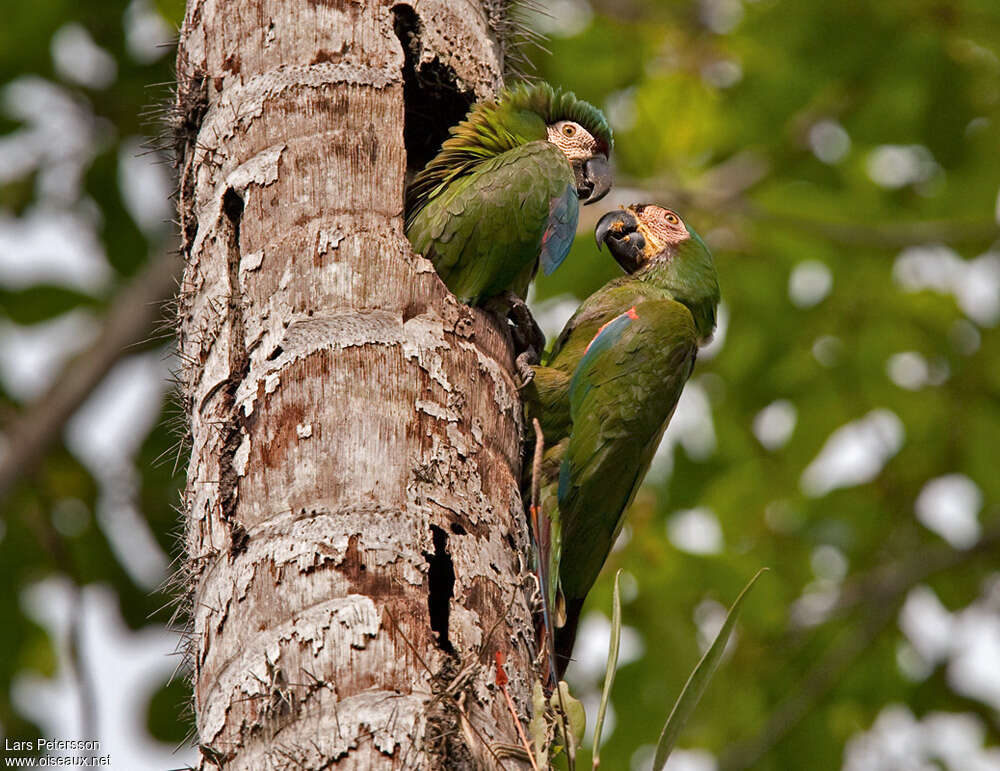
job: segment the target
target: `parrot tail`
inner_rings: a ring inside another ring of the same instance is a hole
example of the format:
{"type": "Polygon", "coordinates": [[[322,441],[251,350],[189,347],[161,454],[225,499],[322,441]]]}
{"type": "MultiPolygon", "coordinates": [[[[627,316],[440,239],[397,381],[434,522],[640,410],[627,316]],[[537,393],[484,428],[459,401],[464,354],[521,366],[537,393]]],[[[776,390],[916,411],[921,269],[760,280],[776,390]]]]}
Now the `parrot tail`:
{"type": "Polygon", "coordinates": [[[559,627],[554,640],[555,671],[558,679],[563,679],[567,666],[571,660],[584,600],[575,598],[571,599],[564,598],[565,623],[559,627]]]}

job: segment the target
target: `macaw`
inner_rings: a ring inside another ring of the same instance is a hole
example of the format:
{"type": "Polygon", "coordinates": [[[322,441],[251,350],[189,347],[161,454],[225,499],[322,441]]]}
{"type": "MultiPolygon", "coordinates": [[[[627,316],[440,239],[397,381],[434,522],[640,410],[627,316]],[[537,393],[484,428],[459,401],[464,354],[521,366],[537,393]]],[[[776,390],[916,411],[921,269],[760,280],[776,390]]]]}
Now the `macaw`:
{"type": "Polygon", "coordinates": [[[612,280],[583,303],[557,339],[545,365],[534,367],[534,378],[525,391],[528,415],[539,419],[547,447],[540,468],[539,512],[532,512],[535,529],[551,529],[539,539],[549,551],[538,558],[547,578],[546,593],[556,628],[554,646],[560,676],[571,654],[581,607],[623,525],[624,515],[642,481],[695,363],[698,348],[712,339],[720,293],[713,257],[697,233],[673,211],[656,205],[636,205],[604,215],[594,231],[600,248],[603,243],[629,275],[612,280]]]}
{"type": "Polygon", "coordinates": [[[600,110],[568,93],[543,82],[531,85],[521,84],[503,92],[498,99],[477,102],[462,122],[452,128],[438,155],[415,177],[408,190],[406,232],[415,250],[431,261],[448,288],[465,304],[481,305],[489,298],[507,293],[522,300],[540,264],[547,275],[556,269],[568,254],[577,226],[580,199],[586,204],[597,202],[609,191],[612,181],[608,158],[613,142],[611,129],[600,110]]]}

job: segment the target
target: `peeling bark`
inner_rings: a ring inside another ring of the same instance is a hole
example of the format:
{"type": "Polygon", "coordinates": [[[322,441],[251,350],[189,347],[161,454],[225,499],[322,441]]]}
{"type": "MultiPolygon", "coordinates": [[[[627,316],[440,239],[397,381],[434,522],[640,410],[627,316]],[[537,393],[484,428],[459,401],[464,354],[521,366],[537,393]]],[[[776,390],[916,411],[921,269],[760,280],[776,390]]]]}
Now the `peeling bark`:
{"type": "MultiPolygon", "coordinates": [[[[521,720],[528,721],[534,654],[526,529],[519,492],[521,414],[506,331],[491,316],[455,303],[428,262],[413,254],[403,232],[404,117],[418,111],[423,67],[453,78],[440,102],[455,111],[501,84],[500,49],[489,27],[490,15],[472,1],[421,0],[396,6],[370,0],[281,3],[276,0],[191,0],[178,48],[179,204],[186,268],[180,294],[181,377],[190,419],[192,446],[186,493],[186,544],[193,624],[190,652],[201,768],[499,768],[493,745],[518,743],[515,725],[494,682],[493,656],[502,651],[521,720]]],[[[456,116],[442,114],[426,131],[443,132],[456,116]]]]}

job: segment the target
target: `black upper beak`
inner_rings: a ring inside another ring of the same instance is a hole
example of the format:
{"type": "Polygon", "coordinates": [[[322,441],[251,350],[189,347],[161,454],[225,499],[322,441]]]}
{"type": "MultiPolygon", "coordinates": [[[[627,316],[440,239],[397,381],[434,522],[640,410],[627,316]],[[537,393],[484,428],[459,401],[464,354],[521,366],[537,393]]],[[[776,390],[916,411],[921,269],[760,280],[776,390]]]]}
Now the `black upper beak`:
{"type": "Polygon", "coordinates": [[[638,228],[638,221],[633,213],[627,209],[619,209],[606,214],[599,220],[595,229],[595,236],[599,249],[602,243],[606,243],[613,257],[626,272],[631,274],[638,270],[645,262],[646,240],[638,228]]]}
{"type": "Polygon", "coordinates": [[[609,191],[613,183],[613,178],[608,160],[605,155],[595,155],[586,161],[583,168],[583,190],[577,192],[589,194],[587,198],[583,201],[584,205],[591,204],[603,198],[609,191]]]}

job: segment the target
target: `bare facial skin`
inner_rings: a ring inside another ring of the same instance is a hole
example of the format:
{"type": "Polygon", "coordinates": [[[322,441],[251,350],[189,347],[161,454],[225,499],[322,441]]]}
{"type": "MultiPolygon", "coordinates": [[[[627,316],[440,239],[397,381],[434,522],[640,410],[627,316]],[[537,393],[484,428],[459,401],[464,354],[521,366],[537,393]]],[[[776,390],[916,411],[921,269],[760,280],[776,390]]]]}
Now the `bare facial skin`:
{"type": "Polygon", "coordinates": [[[669,246],[674,246],[690,237],[688,230],[677,213],[671,210],[655,205],[643,205],[631,207],[637,218],[641,229],[646,237],[654,248],[653,252],[658,252],[669,246]]]}
{"type": "Polygon", "coordinates": [[[585,129],[574,121],[563,120],[551,125],[547,126],[547,139],[561,150],[571,162],[584,160],[592,157],[598,150],[598,141],[585,129]]]}

